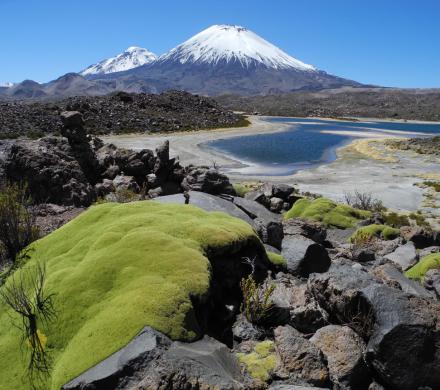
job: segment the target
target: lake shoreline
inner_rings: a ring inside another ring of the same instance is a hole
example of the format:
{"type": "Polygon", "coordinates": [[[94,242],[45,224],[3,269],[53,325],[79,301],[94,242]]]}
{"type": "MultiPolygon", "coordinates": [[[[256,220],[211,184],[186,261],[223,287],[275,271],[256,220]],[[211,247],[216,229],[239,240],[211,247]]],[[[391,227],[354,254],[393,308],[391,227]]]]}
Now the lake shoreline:
{"type": "MultiPolygon", "coordinates": [[[[386,207],[401,211],[415,211],[422,207],[426,190],[416,185],[423,181],[420,176],[424,173],[440,173],[440,164],[424,161],[427,159],[413,153],[402,151],[391,151],[384,149],[384,139],[402,138],[402,134],[389,134],[385,137],[373,137],[367,132],[362,132],[362,137],[353,139],[345,146],[336,150],[336,157],[333,161],[302,169],[292,174],[279,176],[264,174],[241,174],[233,172],[248,167],[249,163],[232,156],[207,147],[205,143],[219,139],[259,134],[268,134],[282,132],[295,125],[291,123],[270,122],[265,119],[271,117],[250,116],[251,125],[247,127],[196,131],[192,132],[154,135],[124,135],[103,137],[103,141],[113,143],[120,147],[135,149],[155,149],[166,140],[170,140],[170,155],[178,158],[183,165],[200,165],[217,166],[228,175],[233,182],[248,181],[259,181],[291,184],[297,186],[300,190],[316,193],[338,201],[343,200],[344,192],[362,191],[371,193],[383,200],[386,207]],[[396,158],[377,158],[378,151],[373,148],[378,148],[384,156],[392,155],[396,158]],[[359,147],[359,142],[364,143],[363,147],[359,147]]],[[[431,208],[427,211],[439,214],[439,211],[431,208]]]]}

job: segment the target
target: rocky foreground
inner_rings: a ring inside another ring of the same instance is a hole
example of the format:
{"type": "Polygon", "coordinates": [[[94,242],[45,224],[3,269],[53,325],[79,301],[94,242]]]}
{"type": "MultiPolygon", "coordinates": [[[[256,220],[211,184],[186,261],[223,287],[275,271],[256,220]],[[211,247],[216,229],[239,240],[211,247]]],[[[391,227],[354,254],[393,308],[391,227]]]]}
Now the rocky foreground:
{"type": "Polygon", "coordinates": [[[60,112],[68,110],[73,110],[81,112],[89,133],[98,134],[144,133],[181,131],[225,127],[242,126],[247,123],[241,115],[237,115],[223,108],[212,99],[179,91],[170,91],[159,94],[130,94],[122,92],[100,97],[74,97],[54,102],[36,102],[10,101],[0,102],[0,138],[5,139],[9,138],[28,137],[36,138],[49,134],[60,135],[62,127],[60,112]]]}
{"type": "MultiPolygon", "coordinates": [[[[245,222],[254,229],[240,234],[231,227],[223,229],[220,219],[206,229],[216,229],[216,237],[205,238],[198,233],[196,221],[187,234],[195,234],[200,242],[212,241],[206,254],[211,265],[208,290],[191,296],[192,309],[185,322],[197,335],[191,339],[176,336],[170,329],[147,326],[123,348],[64,384],[63,389],[258,389],[298,390],[311,389],[432,389],[440,389],[440,251],[440,235],[421,222],[406,220],[400,228],[382,213],[359,210],[324,199],[310,199],[290,186],[266,184],[239,196],[227,177],[219,173],[215,167],[184,167],[175,159],[170,159],[168,142],[156,150],[131,151],[104,144],[97,138],[87,136],[80,112],[63,112],[62,117],[61,137],[47,137],[32,141],[11,141],[2,143],[1,176],[4,181],[26,181],[35,200],[39,205],[40,220],[49,232],[93,203],[122,202],[143,199],[155,199],[158,204],[189,204],[207,211],[220,211],[245,222]],[[242,281],[252,275],[257,284],[253,286],[242,281]]],[[[188,224],[156,205],[151,209],[159,215],[163,214],[170,230],[180,222],[188,231],[188,224]]],[[[92,216],[94,234],[105,223],[92,216]]],[[[48,235],[48,242],[69,238],[67,233],[62,237],[48,235]]],[[[133,227],[149,227],[147,218],[133,227]]],[[[100,250],[99,244],[89,246],[90,252],[100,250]]],[[[173,233],[182,240],[183,231],[173,233]]],[[[53,234],[63,235],[62,229],[53,234]]]]}

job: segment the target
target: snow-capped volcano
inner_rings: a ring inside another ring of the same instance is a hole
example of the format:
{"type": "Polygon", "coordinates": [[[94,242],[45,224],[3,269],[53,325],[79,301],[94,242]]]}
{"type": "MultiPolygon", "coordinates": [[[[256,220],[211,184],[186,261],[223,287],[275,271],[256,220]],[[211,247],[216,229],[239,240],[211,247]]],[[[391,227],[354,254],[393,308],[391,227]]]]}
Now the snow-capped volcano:
{"type": "Polygon", "coordinates": [[[157,59],[156,55],[146,49],[138,47],[130,47],[122,53],[114,57],[107,59],[101,61],[88,67],[79,73],[83,76],[105,74],[124,71],[132,69],[152,62],[157,59]]]}
{"type": "Polygon", "coordinates": [[[175,48],[160,57],[158,61],[177,61],[183,64],[188,63],[209,64],[213,65],[224,62],[228,63],[237,62],[245,67],[249,67],[253,65],[263,65],[269,68],[280,69],[286,69],[291,68],[304,71],[314,71],[317,69],[311,65],[306,64],[292,57],[277,47],[246,28],[240,26],[230,25],[214,25],[199,33],[175,48]]]}

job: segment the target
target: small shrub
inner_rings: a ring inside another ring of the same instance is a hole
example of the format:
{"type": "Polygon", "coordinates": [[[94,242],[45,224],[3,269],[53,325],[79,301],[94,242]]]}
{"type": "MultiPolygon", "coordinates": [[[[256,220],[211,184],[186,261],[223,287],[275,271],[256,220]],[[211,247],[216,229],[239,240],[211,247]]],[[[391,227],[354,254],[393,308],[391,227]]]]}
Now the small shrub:
{"type": "Polygon", "coordinates": [[[424,181],[423,184],[425,186],[433,188],[436,192],[440,192],[440,182],[430,181],[424,181]]]}
{"type": "Polygon", "coordinates": [[[354,208],[361,210],[365,210],[375,212],[379,212],[385,209],[381,200],[374,198],[371,193],[363,193],[356,190],[353,194],[347,193],[345,195],[345,200],[348,205],[354,208]]]}
{"type": "Polygon", "coordinates": [[[402,214],[398,214],[394,212],[389,212],[391,213],[387,213],[383,214],[384,223],[390,226],[395,228],[399,228],[405,226],[409,226],[410,222],[408,216],[402,214]]]}
{"type": "Polygon", "coordinates": [[[8,281],[0,291],[0,298],[20,317],[20,321],[15,325],[20,331],[22,335],[21,344],[26,347],[21,349],[23,351],[29,351],[29,357],[27,369],[30,381],[35,388],[37,381],[41,380],[50,372],[51,361],[48,353],[46,349],[47,338],[42,331],[41,328],[45,326],[55,318],[55,312],[53,304],[53,295],[49,294],[45,291],[46,269],[40,262],[34,267],[26,269],[16,275],[12,275],[8,281]]]}
{"type": "Polygon", "coordinates": [[[275,285],[270,285],[267,280],[260,285],[256,283],[252,275],[250,275],[246,278],[243,278],[240,284],[243,296],[243,301],[241,309],[248,321],[255,324],[260,324],[264,322],[273,306],[273,302],[271,300],[271,296],[275,288],[275,285]]]}
{"type": "Polygon", "coordinates": [[[0,240],[2,244],[2,263],[10,262],[14,263],[18,260],[20,253],[25,248],[39,236],[38,228],[35,224],[36,219],[36,215],[32,206],[31,198],[28,196],[26,186],[15,184],[8,184],[0,194],[0,240]]]}
{"type": "Polygon", "coordinates": [[[417,225],[421,227],[429,228],[431,227],[429,223],[430,222],[427,222],[424,216],[419,212],[415,213],[411,213],[409,216],[410,219],[416,222],[417,225]]]}

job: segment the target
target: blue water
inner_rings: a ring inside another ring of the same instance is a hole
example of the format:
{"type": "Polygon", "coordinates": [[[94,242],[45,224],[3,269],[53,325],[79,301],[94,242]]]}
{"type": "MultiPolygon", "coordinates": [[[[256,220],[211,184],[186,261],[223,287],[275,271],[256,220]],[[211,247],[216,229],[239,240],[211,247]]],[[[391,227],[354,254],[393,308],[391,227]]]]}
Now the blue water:
{"type": "Polygon", "coordinates": [[[311,168],[321,164],[333,161],[336,157],[336,149],[349,143],[356,137],[343,132],[363,132],[367,131],[373,134],[387,135],[389,131],[400,131],[405,133],[397,136],[423,136],[440,134],[440,124],[426,124],[387,122],[355,122],[322,120],[306,118],[266,118],[270,122],[286,123],[290,125],[285,131],[267,134],[250,135],[216,140],[206,143],[205,146],[229,155],[242,162],[255,167],[255,170],[248,168],[241,173],[253,174],[260,173],[272,175],[289,175],[300,169],[311,168]],[[342,133],[336,134],[326,134],[321,131],[337,131],[342,133]]]}

